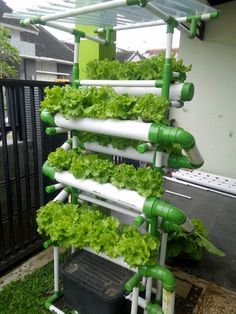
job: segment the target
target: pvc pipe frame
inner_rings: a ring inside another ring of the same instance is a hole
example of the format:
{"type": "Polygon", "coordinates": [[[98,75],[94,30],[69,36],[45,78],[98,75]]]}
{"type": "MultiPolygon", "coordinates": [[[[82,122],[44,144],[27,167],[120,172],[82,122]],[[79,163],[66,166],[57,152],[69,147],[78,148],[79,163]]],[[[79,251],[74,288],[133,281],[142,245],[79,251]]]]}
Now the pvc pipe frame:
{"type": "MultiPolygon", "coordinates": [[[[105,2],[91,5],[80,8],[69,10],[63,12],[42,16],[41,19],[42,22],[46,22],[55,20],[68,17],[72,17],[84,14],[96,12],[107,9],[110,9],[120,7],[128,5],[127,4],[126,0],[113,0],[111,1],[105,2]]],[[[30,25],[31,23],[31,19],[29,18],[24,20],[23,21],[24,25],[30,25]]]]}
{"type": "MultiPolygon", "coordinates": [[[[160,254],[159,261],[159,265],[164,266],[165,266],[166,252],[168,236],[168,233],[162,232],[161,237],[160,254]]],[[[161,300],[162,282],[159,280],[158,279],[157,285],[156,296],[156,300],[159,301],[161,300]]]]}

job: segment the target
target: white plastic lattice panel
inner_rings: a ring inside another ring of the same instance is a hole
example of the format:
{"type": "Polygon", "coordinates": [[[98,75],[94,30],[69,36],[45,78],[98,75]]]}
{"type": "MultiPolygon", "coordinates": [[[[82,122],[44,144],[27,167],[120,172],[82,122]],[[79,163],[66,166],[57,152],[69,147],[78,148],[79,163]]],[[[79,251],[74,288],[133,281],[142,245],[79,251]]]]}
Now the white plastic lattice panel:
{"type": "Polygon", "coordinates": [[[225,192],[236,195],[236,179],[226,177],[209,173],[197,170],[190,171],[178,170],[180,171],[173,172],[172,175],[175,178],[204,186],[217,190],[225,192]]]}

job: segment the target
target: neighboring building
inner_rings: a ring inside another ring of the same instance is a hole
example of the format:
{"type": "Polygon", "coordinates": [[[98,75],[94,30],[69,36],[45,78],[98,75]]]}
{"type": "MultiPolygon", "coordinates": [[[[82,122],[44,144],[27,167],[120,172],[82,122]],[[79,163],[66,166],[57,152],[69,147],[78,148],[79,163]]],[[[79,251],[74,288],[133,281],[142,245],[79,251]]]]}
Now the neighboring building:
{"type": "Polygon", "coordinates": [[[122,62],[127,61],[132,61],[134,62],[139,61],[143,59],[145,59],[145,57],[137,51],[129,51],[121,49],[117,49],[116,55],[116,59],[122,62]]]}
{"type": "Polygon", "coordinates": [[[0,0],[0,24],[9,29],[10,31],[10,43],[19,50],[22,61],[18,67],[18,73],[16,77],[20,79],[53,81],[60,79],[71,81],[71,76],[73,61],[73,50],[66,44],[62,42],[55,37],[42,26],[34,26],[20,27],[19,20],[2,17],[4,13],[11,13],[12,11],[5,3],[4,1],[0,0]]]}
{"type": "MultiPolygon", "coordinates": [[[[191,103],[186,103],[186,107],[182,109],[173,109],[171,118],[176,119],[178,125],[188,130],[193,134],[196,134],[196,139],[205,160],[203,170],[225,176],[236,178],[236,168],[235,164],[236,148],[236,122],[235,124],[236,110],[235,92],[236,86],[236,38],[235,34],[236,26],[236,1],[231,1],[217,6],[216,9],[220,10],[220,16],[216,20],[212,20],[206,23],[204,40],[189,40],[186,36],[182,35],[180,41],[180,57],[186,65],[192,64],[192,69],[188,76],[188,81],[194,83],[195,87],[195,94],[191,103]]],[[[226,1],[220,1],[212,0],[211,3],[214,4],[226,1]]]]}
{"type": "MultiPolygon", "coordinates": [[[[144,56],[148,58],[159,55],[162,52],[166,50],[164,49],[156,48],[154,49],[149,49],[145,51],[144,56]]],[[[178,58],[179,52],[179,48],[172,48],[172,53],[174,53],[176,57],[177,58],[178,58]]]]}

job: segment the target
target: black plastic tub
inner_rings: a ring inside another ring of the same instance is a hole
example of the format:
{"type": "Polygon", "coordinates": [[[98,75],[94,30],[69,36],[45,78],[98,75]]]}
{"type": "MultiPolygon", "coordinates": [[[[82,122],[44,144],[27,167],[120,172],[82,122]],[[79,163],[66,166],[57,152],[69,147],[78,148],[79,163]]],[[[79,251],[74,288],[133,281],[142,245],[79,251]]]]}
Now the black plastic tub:
{"type": "Polygon", "coordinates": [[[132,272],[124,268],[86,251],[82,250],[73,254],[69,260],[60,267],[60,272],[63,282],[64,296],[65,304],[71,307],[79,312],[79,314],[126,314],[130,313],[130,302],[124,298],[125,291],[124,289],[124,285],[133,274],[132,272]]]}

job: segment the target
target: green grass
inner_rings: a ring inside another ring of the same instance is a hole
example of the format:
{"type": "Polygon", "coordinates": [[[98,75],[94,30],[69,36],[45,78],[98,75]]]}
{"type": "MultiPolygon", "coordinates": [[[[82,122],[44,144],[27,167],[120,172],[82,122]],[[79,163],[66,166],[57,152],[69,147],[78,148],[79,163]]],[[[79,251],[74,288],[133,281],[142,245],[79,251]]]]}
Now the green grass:
{"type": "MultiPolygon", "coordinates": [[[[45,266],[35,271],[31,274],[26,276],[22,279],[12,282],[6,285],[0,292],[0,314],[47,314],[51,312],[44,308],[44,303],[49,296],[53,293],[53,263],[51,262],[45,266]]],[[[64,252],[60,257],[60,261],[63,262],[69,254],[64,252]]]]}

